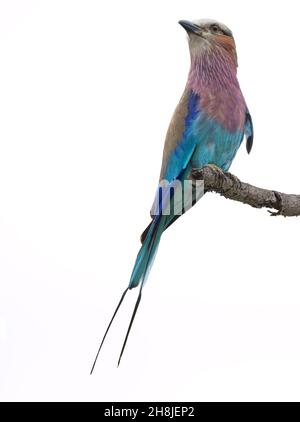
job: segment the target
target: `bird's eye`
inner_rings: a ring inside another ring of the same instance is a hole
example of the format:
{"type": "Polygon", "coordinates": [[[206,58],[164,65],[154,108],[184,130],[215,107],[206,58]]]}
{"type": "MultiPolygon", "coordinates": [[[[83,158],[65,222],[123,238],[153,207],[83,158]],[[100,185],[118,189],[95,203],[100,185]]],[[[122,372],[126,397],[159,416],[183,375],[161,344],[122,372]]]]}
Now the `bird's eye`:
{"type": "Polygon", "coordinates": [[[211,31],[214,33],[216,33],[220,31],[220,27],[219,29],[218,25],[215,24],[211,26],[211,31]]]}

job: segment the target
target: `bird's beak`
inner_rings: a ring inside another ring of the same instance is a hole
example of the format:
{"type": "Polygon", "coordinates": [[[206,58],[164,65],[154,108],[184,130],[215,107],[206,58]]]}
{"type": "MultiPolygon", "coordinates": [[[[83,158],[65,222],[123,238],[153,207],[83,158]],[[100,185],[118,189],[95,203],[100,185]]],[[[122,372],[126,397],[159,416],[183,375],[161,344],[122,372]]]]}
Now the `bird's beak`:
{"type": "Polygon", "coordinates": [[[197,25],[192,22],[185,20],[181,20],[178,22],[187,32],[188,33],[192,33],[197,35],[200,36],[202,35],[202,29],[197,25]]]}

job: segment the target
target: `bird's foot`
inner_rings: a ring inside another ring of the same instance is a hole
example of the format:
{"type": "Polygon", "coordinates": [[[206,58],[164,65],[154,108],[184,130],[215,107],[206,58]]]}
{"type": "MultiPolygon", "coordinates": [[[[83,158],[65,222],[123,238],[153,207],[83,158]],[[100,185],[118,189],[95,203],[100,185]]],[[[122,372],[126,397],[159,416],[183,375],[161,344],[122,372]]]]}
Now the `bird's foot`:
{"type": "Polygon", "coordinates": [[[228,172],[223,171],[223,170],[214,164],[208,164],[204,167],[208,167],[214,174],[217,178],[220,183],[222,184],[226,182],[226,184],[229,188],[228,183],[229,179],[232,183],[232,187],[235,188],[239,189],[243,186],[242,185],[241,181],[234,175],[228,172]]]}
{"type": "Polygon", "coordinates": [[[223,170],[214,164],[207,164],[205,167],[211,168],[210,169],[219,180],[223,182],[226,178],[223,170]]]}

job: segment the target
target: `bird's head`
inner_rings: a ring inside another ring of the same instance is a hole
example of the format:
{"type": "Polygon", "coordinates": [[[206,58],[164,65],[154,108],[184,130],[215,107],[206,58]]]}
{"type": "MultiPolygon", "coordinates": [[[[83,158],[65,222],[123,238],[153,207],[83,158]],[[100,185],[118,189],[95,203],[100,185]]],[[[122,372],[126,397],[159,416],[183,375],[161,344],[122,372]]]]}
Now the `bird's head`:
{"type": "Polygon", "coordinates": [[[188,36],[190,52],[192,57],[200,57],[208,52],[212,52],[216,49],[230,55],[237,66],[237,58],[235,42],[231,30],[225,25],[214,20],[206,19],[202,19],[200,20],[190,21],[184,20],[180,20],[179,23],[186,31],[188,36]]]}

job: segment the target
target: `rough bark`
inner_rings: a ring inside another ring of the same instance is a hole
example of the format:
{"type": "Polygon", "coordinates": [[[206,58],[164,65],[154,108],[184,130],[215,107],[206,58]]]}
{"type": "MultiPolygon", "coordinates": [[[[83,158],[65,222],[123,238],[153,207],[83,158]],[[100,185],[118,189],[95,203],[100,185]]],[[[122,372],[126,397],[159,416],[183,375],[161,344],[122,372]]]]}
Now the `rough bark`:
{"type": "Polygon", "coordinates": [[[282,193],[277,191],[264,189],[242,182],[235,176],[228,172],[224,172],[216,166],[206,166],[201,169],[194,169],[192,172],[193,179],[198,180],[203,180],[205,192],[214,192],[218,193],[226,198],[244,203],[256,208],[268,208],[277,211],[269,211],[272,216],[300,216],[300,195],[282,193]]]}

